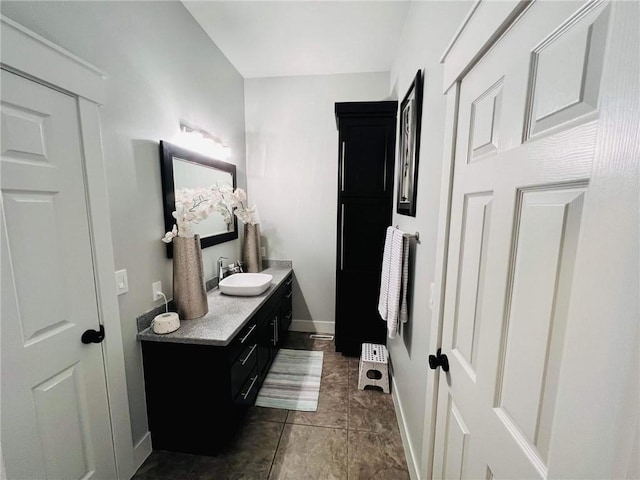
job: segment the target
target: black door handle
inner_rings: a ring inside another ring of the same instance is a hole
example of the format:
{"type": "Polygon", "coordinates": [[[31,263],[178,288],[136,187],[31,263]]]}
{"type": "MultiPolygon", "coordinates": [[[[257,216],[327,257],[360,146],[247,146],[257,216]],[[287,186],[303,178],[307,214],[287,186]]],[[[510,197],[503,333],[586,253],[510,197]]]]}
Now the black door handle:
{"type": "Polygon", "coordinates": [[[100,324],[100,327],[98,331],[91,329],[86,330],[81,336],[81,340],[83,344],[97,343],[101,343],[105,337],[105,333],[104,326],[100,324]]]}
{"type": "Polygon", "coordinates": [[[449,363],[448,359],[446,355],[441,353],[441,349],[437,349],[437,355],[429,355],[428,359],[430,368],[434,370],[440,366],[444,372],[449,372],[449,363]]]}

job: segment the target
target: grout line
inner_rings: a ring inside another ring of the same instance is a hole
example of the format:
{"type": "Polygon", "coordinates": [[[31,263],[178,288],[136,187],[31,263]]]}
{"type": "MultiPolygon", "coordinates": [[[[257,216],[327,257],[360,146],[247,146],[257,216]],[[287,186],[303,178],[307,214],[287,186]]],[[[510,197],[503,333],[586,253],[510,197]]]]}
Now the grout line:
{"type": "Polygon", "coordinates": [[[349,429],[345,427],[333,426],[329,426],[319,425],[300,423],[286,423],[286,425],[292,425],[309,427],[320,428],[336,430],[347,430],[349,429]]]}
{"type": "MultiPolygon", "coordinates": [[[[275,461],[280,445],[287,423],[286,422],[286,417],[285,419],[285,423],[282,424],[282,428],[275,451],[274,452],[272,460],[267,477],[267,479],[270,477],[275,461]]],[[[289,410],[287,410],[287,418],[288,416],[289,410]]]]}
{"type": "MultiPolygon", "coordinates": [[[[270,420],[266,419],[253,420],[254,424],[256,422],[265,422],[272,423],[287,424],[286,419],[285,417],[285,421],[270,420]]],[[[263,407],[266,408],[270,408],[268,407],[263,407]]]]}

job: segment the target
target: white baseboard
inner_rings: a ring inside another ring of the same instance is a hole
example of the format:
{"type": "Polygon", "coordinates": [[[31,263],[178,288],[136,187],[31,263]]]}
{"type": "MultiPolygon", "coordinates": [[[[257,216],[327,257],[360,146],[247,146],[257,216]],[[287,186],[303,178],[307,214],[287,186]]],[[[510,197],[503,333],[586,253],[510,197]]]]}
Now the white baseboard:
{"type": "Polygon", "coordinates": [[[136,472],[152,452],[152,445],[150,432],[146,432],[140,440],[136,444],[134,448],[134,458],[135,466],[136,472]]]}
{"type": "Polygon", "coordinates": [[[419,467],[418,463],[419,458],[413,448],[409,440],[406,419],[403,412],[402,405],[397,393],[398,391],[394,376],[392,376],[392,396],[395,409],[397,413],[397,418],[402,441],[405,453],[409,473],[411,480],[419,480],[419,467]]]}
{"type": "Polygon", "coordinates": [[[293,319],[289,330],[299,332],[307,332],[318,333],[335,334],[335,323],[327,321],[301,320],[293,319]]]}

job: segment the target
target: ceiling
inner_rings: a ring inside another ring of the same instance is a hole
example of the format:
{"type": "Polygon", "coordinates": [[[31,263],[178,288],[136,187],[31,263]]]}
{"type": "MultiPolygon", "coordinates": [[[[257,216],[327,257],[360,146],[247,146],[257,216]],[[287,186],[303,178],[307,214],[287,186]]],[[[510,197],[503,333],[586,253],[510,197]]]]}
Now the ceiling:
{"type": "Polygon", "coordinates": [[[182,0],[185,6],[204,30],[241,74],[244,78],[374,72],[390,71],[409,7],[410,1],[321,1],[198,1],[182,0]]]}

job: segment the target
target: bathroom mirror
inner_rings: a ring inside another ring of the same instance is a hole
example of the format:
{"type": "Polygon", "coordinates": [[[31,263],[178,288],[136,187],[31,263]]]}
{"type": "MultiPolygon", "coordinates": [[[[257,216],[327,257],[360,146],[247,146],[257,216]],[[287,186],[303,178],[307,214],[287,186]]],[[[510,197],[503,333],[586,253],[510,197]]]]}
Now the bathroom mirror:
{"type": "MultiPolygon", "coordinates": [[[[208,157],[203,155],[169,143],[161,140],[160,145],[161,172],[164,207],[165,231],[170,231],[175,223],[172,213],[175,209],[175,190],[182,188],[205,188],[216,184],[220,186],[227,184],[236,189],[236,166],[226,162],[208,157]]],[[[220,214],[214,213],[205,220],[195,225],[193,229],[195,233],[200,235],[201,249],[214,245],[233,240],[238,238],[237,218],[233,216],[233,222],[228,225],[220,214]]],[[[167,248],[167,257],[172,259],[172,243],[168,243],[167,248]]]]}

